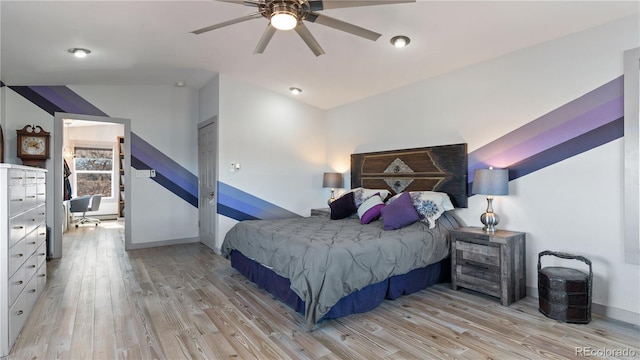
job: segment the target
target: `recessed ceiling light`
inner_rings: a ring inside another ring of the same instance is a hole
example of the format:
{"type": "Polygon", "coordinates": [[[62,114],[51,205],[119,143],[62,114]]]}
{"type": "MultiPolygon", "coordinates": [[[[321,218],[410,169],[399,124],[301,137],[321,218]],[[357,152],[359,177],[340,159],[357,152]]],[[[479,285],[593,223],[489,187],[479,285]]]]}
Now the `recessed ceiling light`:
{"type": "Polygon", "coordinates": [[[75,57],[79,58],[83,58],[87,56],[87,55],[91,53],[91,51],[87,49],[81,48],[71,48],[67,50],[69,51],[68,52],[73,54],[75,57]]]}
{"type": "Polygon", "coordinates": [[[292,94],[297,95],[301,93],[303,91],[299,88],[295,87],[290,87],[289,90],[292,94]]]}
{"type": "Polygon", "coordinates": [[[407,36],[400,35],[392,37],[390,41],[392,45],[398,48],[401,48],[406,46],[410,43],[410,39],[407,36]]]}
{"type": "Polygon", "coordinates": [[[175,86],[178,87],[183,87],[187,84],[183,81],[179,81],[175,83],[175,86]]]}

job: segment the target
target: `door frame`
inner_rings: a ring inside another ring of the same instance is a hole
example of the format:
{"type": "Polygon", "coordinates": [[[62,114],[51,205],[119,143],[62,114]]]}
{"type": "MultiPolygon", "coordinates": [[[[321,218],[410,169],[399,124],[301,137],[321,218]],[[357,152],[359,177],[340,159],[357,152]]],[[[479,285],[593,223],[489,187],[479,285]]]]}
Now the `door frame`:
{"type": "MultiPolygon", "coordinates": [[[[214,211],[213,224],[215,229],[214,240],[214,246],[213,250],[217,252],[219,248],[217,242],[218,239],[219,219],[217,215],[217,198],[219,194],[217,190],[218,176],[219,138],[219,128],[218,117],[217,115],[197,124],[197,136],[199,140],[199,133],[201,129],[212,124],[215,126],[215,141],[216,147],[214,173],[214,183],[216,187],[216,199],[214,207],[214,211]]],[[[200,238],[201,230],[201,225],[200,220],[202,217],[200,203],[201,196],[200,191],[200,176],[201,172],[200,163],[200,145],[198,140],[198,202],[199,200],[198,209],[198,235],[200,238]]]]}
{"type": "MultiPolygon", "coordinates": [[[[70,113],[54,112],[53,153],[53,174],[49,174],[47,183],[53,186],[47,185],[47,194],[53,194],[52,201],[47,201],[47,224],[54,224],[50,241],[53,241],[53,247],[52,258],[58,258],[62,257],[62,226],[65,214],[58,208],[56,212],[56,207],[62,205],[64,193],[63,170],[63,139],[64,119],[72,119],[89,121],[120,124],[124,125],[125,146],[124,163],[124,173],[125,203],[130,210],[132,205],[130,186],[131,142],[131,123],[130,119],[126,119],[70,113]]],[[[124,233],[125,241],[125,249],[130,248],[132,231],[131,220],[131,211],[125,211],[125,229],[124,233]]]]}

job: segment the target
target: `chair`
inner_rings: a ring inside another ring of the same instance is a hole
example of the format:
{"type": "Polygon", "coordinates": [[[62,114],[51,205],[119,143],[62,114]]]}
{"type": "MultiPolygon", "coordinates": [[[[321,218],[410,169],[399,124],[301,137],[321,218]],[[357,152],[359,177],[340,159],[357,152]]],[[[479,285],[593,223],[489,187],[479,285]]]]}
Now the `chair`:
{"type": "Polygon", "coordinates": [[[99,219],[86,217],[86,212],[91,211],[96,211],[99,209],[101,201],[101,195],[94,195],[90,196],[86,195],[87,196],[81,196],[70,200],[70,213],[82,213],[82,217],[74,221],[76,229],[80,224],[84,224],[88,222],[96,223],[96,226],[101,223],[99,219]]]}

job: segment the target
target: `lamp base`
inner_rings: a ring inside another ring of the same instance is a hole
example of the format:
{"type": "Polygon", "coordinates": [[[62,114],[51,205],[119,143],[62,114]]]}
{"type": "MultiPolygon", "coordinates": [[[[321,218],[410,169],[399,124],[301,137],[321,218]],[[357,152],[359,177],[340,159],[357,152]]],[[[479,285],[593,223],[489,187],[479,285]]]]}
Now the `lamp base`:
{"type": "Polygon", "coordinates": [[[496,230],[495,226],[498,224],[500,219],[498,215],[493,212],[492,204],[493,196],[487,196],[487,202],[488,204],[486,212],[481,215],[480,219],[483,225],[484,225],[483,230],[488,233],[492,233],[496,230]]]}
{"type": "Polygon", "coordinates": [[[488,233],[493,233],[497,230],[495,226],[499,223],[499,216],[496,214],[492,212],[486,212],[481,215],[480,219],[483,225],[484,225],[483,230],[484,231],[488,233]]]}
{"type": "Polygon", "coordinates": [[[331,204],[332,202],[336,200],[334,196],[334,193],[335,189],[333,188],[331,188],[331,194],[330,198],[327,203],[327,204],[331,204]]]}

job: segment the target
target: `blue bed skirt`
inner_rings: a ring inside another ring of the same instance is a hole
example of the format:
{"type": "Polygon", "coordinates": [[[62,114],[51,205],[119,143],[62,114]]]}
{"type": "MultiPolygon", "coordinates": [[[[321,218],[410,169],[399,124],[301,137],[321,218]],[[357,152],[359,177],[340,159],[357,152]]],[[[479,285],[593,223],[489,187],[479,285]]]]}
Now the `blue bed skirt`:
{"type": "MultiPolygon", "coordinates": [[[[393,276],[378,283],[370,285],[343,298],[335,305],[331,309],[322,319],[339,318],[350,314],[366,312],[373,309],[386,299],[396,299],[401,296],[415,292],[440,282],[448,282],[450,278],[450,260],[448,258],[425,267],[413,270],[406,274],[393,276]]],[[[233,250],[230,255],[231,265],[247,278],[289,306],[297,312],[304,314],[305,310],[305,302],[294,292],[290,288],[290,281],[242,254],[241,252],[233,250]]]]}

